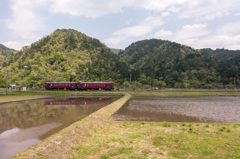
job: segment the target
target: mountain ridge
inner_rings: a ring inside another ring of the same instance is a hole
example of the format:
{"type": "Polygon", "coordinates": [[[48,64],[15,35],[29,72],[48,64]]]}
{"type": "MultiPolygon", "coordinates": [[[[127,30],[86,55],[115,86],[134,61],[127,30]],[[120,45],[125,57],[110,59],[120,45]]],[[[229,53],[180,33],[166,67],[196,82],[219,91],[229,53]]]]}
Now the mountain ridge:
{"type": "MultiPolygon", "coordinates": [[[[216,88],[233,87],[233,78],[237,78],[237,83],[240,83],[239,79],[240,65],[239,67],[240,54],[236,51],[228,50],[224,55],[224,49],[220,56],[213,50],[206,49],[200,50],[194,49],[188,46],[166,40],[154,39],[148,39],[135,42],[130,45],[124,50],[115,49],[111,49],[97,39],[89,37],[82,33],[72,29],[58,29],[49,35],[37,41],[26,49],[22,49],[11,56],[4,61],[5,67],[13,72],[11,79],[17,83],[20,76],[27,82],[29,87],[36,86],[41,87],[47,81],[111,81],[115,82],[117,86],[121,87],[126,79],[129,79],[130,75],[137,80],[137,86],[144,89],[146,84],[153,87],[169,87],[182,88],[186,87],[186,80],[188,88],[216,88]],[[230,52],[235,52],[227,59],[223,58],[230,52]]],[[[4,80],[3,70],[1,75],[4,80]]],[[[124,84],[129,85],[129,81],[124,84]]]]}
{"type": "Polygon", "coordinates": [[[35,80],[35,87],[37,84],[40,88],[46,81],[93,81],[99,81],[103,80],[108,81],[118,81],[118,78],[123,79],[130,68],[119,56],[113,53],[113,52],[97,39],[89,37],[82,33],[72,29],[58,29],[51,34],[37,41],[29,46],[29,48],[25,50],[21,50],[12,56],[6,61],[7,65],[7,69],[12,71],[14,75],[12,76],[13,80],[19,83],[17,79],[20,75],[24,81],[28,81],[30,87],[32,87],[35,80]]]}

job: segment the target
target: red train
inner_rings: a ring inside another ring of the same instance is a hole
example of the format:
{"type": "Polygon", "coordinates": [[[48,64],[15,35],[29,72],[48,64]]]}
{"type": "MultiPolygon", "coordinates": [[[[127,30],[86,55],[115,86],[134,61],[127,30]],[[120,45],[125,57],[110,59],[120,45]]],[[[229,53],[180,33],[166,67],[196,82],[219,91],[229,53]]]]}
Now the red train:
{"type": "Polygon", "coordinates": [[[45,89],[50,90],[58,89],[59,90],[63,89],[64,90],[107,90],[105,91],[110,90],[108,91],[114,90],[114,83],[112,82],[46,82],[45,85],[45,89]]]}

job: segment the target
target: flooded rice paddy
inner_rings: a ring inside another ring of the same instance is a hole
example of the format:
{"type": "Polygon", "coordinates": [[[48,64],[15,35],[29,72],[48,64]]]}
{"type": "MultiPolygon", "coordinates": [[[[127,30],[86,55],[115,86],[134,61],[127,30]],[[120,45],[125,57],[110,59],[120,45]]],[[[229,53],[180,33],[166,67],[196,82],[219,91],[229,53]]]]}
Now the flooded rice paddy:
{"type": "Polygon", "coordinates": [[[0,159],[6,159],[11,157],[44,139],[45,138],[53,134],[77,121],[85,117],[116,100],[116,98],[81,98],[47,99],[35,100],[19,102],[15,102],[4,104],[0,104],[0,159]]]}
{"type": "Polygon", "coordinates": [[[124,106],[111,117],[110,120],[117,121],[142,121],[165,122],[190,122],[213,123],[240,123],[240,97],[227,97],[199,97],[165,98],[156,98],[136,99],[132,99],[124,106]]]}

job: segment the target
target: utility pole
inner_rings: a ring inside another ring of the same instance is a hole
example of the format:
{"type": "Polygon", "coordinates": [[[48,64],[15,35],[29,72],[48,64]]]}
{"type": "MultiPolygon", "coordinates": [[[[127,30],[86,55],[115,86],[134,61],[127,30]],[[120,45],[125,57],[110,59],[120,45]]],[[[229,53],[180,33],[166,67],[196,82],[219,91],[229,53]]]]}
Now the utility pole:
{"type": "Polygon", "coordinates": [[[131,91],[131,73],[130,75],[130,82],[129,87],[129,91],[131,91]]]}
{"type": "MultiPolygon", "coordinates": [[[[12,85],[12,80],[11,73],[9,74],[10,78],[10,85],[12,85]]],[[[12,86],[11,89],[12,91],[12,86]]]]}
{"type": "Polygon", "coordinates": [[[21,74],[20,77],[20,82],[19,91],[21,91],[21,74]]]}
{"type": "Polygon", "coordinates": [[[186,78],[186,91],[187,89],[187,76],[186,78]]]}
{"type": "Polygon", "coordinates": [[[125,91],[125,86],[126,78],[124,80],[124,89],[125,91]]]}
{"type": "Polygon", "coordinates": [[[236,91],[236,78],[234,76],[234,88],[236,91]]]}
{"type": "Polygon", "coordinates": [[[136,75],[135,77],[135,91],[136,89],[136,75]]]}
{"type": "Polygon", "coordinates": [[[7,96],[8,83],[8,78],[9,74],[8,76],[8,70],[5,71],[7,71],[6,76],[6,94],[7,96]]]}

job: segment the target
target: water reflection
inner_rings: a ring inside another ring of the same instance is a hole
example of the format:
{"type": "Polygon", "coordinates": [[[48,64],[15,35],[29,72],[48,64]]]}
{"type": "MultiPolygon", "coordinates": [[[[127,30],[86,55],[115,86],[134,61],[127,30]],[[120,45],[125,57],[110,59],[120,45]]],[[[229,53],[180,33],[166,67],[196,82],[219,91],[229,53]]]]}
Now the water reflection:
{"type": "Polygon", "coordinates": [[[103,107],[117,99],[114,98],[66,98],[62,99],[47,99],[18,102],[9,103],[0,105],[0,159],[9,158],[45,138],[53,134],[67,126],[85,117],[103,107]]]}
{"type": "Polygon", "coordinates": [[[137,99],[133,99],[116,113],[112,116],[110,120],[127,121],[154,121],[161,122],[165,121],[170,122],[192,122],[215,123],[240,123],[240,104],[239,106],[240,101],[240,97],[192,97],[190,98],[159,98],[137,99]]]}

